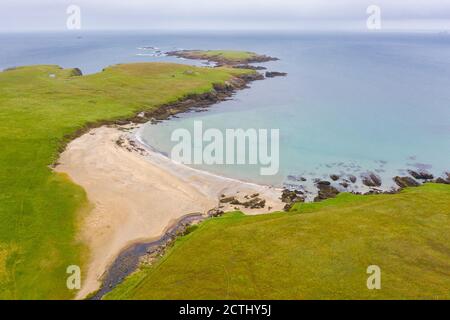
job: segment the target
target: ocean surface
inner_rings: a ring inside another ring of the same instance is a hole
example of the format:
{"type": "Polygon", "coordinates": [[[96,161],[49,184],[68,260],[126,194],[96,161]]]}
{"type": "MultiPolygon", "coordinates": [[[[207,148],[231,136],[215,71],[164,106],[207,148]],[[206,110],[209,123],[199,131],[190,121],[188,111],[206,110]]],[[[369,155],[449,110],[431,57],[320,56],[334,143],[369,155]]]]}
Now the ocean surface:
{"type": "Polygon", "coordinates": [[[248,50],[277,57],[281,60],[262,64],[270,71],[288,72],[288,76],[253,82],[250,89],[239,91],[231,100],[215,105],[206,112],[191,112],[155,125],[147,124],[140,131],[142,140],[161,152],[169,154],[175,143],[170,141],[171,133],[178,128],[192,129],[193,122],[202,120],[205,128],[230,129],[280,129],[280,172],[273,176],[261,176],[258,165],[197,165],[194,167],[233,178],[278,186],[301,183],[294,177],[303,176],[310,181],[314,178],[327,178],[331,174],[359,176],[371,170],[382,177],[384,188],[392,187],[392,176],[407,174],[408,169],[424,169],[438,176],[450,169],[450,35],[434,33],[409,34],[391,33],[291,33],[269,34],[225,33],[207,34],[136,32],[63,32],[34,34],[21,33],[0,35],[0,69],[16,66],[35,64],[57,64],[63,67],[79,67],[85,74],[98,72],[108,65],[127,62],[164,61],[202,65],[203,61],[188,61],[162,55],[165,51],[181,49],[225,49],[248,50]]]}

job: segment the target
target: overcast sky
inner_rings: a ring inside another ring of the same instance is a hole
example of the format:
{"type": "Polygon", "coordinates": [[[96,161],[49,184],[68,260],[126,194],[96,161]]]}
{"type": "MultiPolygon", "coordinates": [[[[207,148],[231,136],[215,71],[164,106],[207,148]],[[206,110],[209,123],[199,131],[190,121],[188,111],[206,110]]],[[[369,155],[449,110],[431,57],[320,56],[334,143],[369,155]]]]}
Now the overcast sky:
{"type": "Polygon", "coordinates": [[[38,30],[66,30],[67,10],[68,5],[78,5],[81,10],[81,25],[83,30],[96,29],[200,29],[204,30],[221,29],[337,29],[364,30],[368,16],[366,10],[369,5],[378,5],[381,9],[382,29],[404,29],[408,30],[419,29],[450,29],[450,0],[283,0],[113,0],[0,0],[0,30],[5,31],[38,30]]]}

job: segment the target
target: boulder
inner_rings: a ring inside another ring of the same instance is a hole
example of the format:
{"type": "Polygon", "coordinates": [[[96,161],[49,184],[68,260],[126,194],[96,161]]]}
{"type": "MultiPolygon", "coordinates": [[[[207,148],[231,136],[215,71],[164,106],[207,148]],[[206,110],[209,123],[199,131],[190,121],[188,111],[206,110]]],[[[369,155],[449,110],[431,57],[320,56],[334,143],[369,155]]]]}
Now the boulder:
{"type": "Polygon", "coordinates": [[[226,198],[222,198],[220,201],[220,203],[231,203],[236,200],[235,197],[224,197],[226,198]]]}
{"type": "Polygon", "coordinates": [[[439,177],[433,181],[435,182],[433,183],[446,184],[450,184],[450,180],[446,180],[441,177],[439,177]]]}
{"type": "Polygon", "coordinates": [[[416,187],[420,185],[417,181],[410,177],[403,177],[397,176],[393,178],[395,182],[400,188],[412,187],[416,187]]]}
{"type": "Polygon", "coordinates": [[[348,188],[349,186],[348,182],[344,182],[346,181],[342,182],[341,181],[340,185],[345,188],[348,188]]]}
{"type": "Polygon", "coordinates": [[[363,184],[369,187],[380,187],[382,183],[380,177],[374,173],[372,171],[361,176],[363,184]]]}
{"type": "Polygon", "coordinates": [[[330,177],[333,181],[336,181],[340,179],[340,176],[335,174],[331,174],[330,177]]]}
{"type": "Polygon", "coordinates": [[[335,188],[333,186],[329,185],[318,184],[317,186],[319,190],[318,191],[318,196],[313,200],[316,202],[321,201],[327,199],[336,197],[340,192],[335,188]]]}
{"type": "Polygon", "coordinates": [[[425,180],[430,180],[434,178],[434,176],[426,171],[425,170],[417,171],[412,170],[408,170],[408,173],[413,177],[416,179],[425,180]]]}
{"type": "Polygon", "coordinates": [[[282,77],[287,76],[287,73],[281,72],[266,72],[265,74],[266,78],[282,77]]]}
{"type": "Polygon", "coordinates": [[[291,203],[300,202],[304,202],[303,192],[296,190],[290,191],[292,190],[286,189],[284,189],[282,193],[281,200],[282,202],[290,204],[291,203]]]}

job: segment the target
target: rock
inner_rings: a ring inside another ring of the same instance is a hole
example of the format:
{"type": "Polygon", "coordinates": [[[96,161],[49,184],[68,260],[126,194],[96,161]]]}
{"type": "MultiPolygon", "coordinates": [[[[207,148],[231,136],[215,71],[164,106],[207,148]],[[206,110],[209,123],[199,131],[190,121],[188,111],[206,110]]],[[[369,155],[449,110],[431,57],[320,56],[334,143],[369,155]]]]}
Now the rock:
{"type": "Polygon", "coordinates": [[[430,180],[434,178],[434,176],[433,175],[429,173],[424,170],[419,171],[419,172],[412,170],[408,170],[408,173],[416,179],[425,180],[430,180]]]}
{"type": "Polygon", "coordinates": [[[357,177],[353,175],[349,175],[348,177],[351,182],[354,183],[357,181],[357,177]]]}
{"type": "Polygon", "coordinates": [[[213,209],[209,211],[208,212],[208,216],[211,217],[218,217],[223,215],[224,213],[225,212],[216,208],[213,209]]]}
{"type": "Polygon", "coordinates": [[[284,208],[285,211],[289,211],[295,203],[302,203],[306,200],[305,199],[302,192],[298,190],[294,190],[292,191],[288,189],[284,189],[281,198],[282,202],[286,203],[285,207],[284,208]]]}
{"type": "Polygon", "coordinates": [[[266,78],[283,77],[287,76],[287,73],[281,72],[266,72],[265,74],[266,78]]]}
{"type": "Polygon", "coordinates": [[[255,66],[247,64],[243,64],[245,65],[237,65],[233,66],[233,68],[242,69],[261,70],[266,70],[266,68],[262,66],[255,66]]]}
{"type": "Polygon", "coordinates": [[[369,187],[380,187],[382,183],[380,177],[374,173],[372,171],[361,176],[363,184],[369,187]]]}
{"type": "Polygon", "coordinates": [[[285,203],[304,202],[303,193],[303,192],[296,190],[292,191],[288,189],[284,189],[282,193],[282,195],[280,199],[285,203]]]}
{"type": "Polygon", "coordinates": [[[78,68],[73,68],[70,72],[70,76],[81,76],[83,75],[81,70],[78,68]]]}
{"type": "Polygon", "coordinates": [[[335,174],[331,174],[330,177],[333,181],[336,181],[340,179],[340,176],[335,174]]]}
{"type": "Polygon", "coordinates": [[[348,188],[349,186],[349,184],[348,183],[344,181],[345,182],[342,182],[339,184],[345,188],[348,188]]]}
{"type": "Polygon", "coordinates": [[[323,181],[321,180],[315,183],[319,186],[329,186],[332,184],[328,181],[323,181]]]}
{"type": "Polygon", "coordinates": [[[450,180],[446,180],[441,177],[439,177],[433,181],[435,182],[433,183],[446,184],[450,184],[450,180]]]}
{"type": "Polygon", "coordinates": [[[287,178],[288,180],[293,181],[298,181],[296,182],[303,181],[301,182],[307,181],[307,179],[301,176],[288,175],[287,178]]]}
{"type": "Polygon", "coordinates": [[[417,181],[410,177],[403,177],[397,176],[393,178],[395,182],[400,188],[412,187],[416,187],[420,185],[417,181]]]}
{"type": "Polygon", "coordinates": [[[335,197],[340,193],[337,189],[330,185],[318,184],[317,186],[319,190],[318,195],[314,200],[316,202],[335,197]]]}
{"type": "Polygon", "coordinates": [[[235,197],[227,197],[222,199],[221,198],[220,203],[231,203],[236,200],[235,197]]]}

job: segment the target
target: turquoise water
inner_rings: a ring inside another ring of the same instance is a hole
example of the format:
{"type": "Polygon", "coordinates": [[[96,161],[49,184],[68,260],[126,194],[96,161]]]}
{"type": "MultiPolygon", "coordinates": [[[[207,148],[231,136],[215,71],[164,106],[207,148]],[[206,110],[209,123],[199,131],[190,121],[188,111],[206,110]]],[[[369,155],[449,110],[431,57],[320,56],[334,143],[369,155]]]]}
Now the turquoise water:
{"type": "Polygon", "coordinates": [[[147,125],[141,133],[146,142],[161,151],[169,153],[174,144],[170,139],[171,132],[178,128],[187,128],[192,132],[193,121],[202,120],[206,128],[218,128],[223,131],[228,128],[280,128],[280,173],[275,176],[260,176],[258,166],[240,165],[201,165],[196,167],[223,175],[255,182],[279,185],[290,182],[285,178],[289,175],[299,175],[310,178],[325,178],[330,174],[353,174],[358,176],[367,171],[373,171],[382,176],[384,187],[391,187],[393,175],[406,174],[407,169],[425,169],[439,175],[450,168],[450,39],[429,35],[390,35],[382,36],[352,35],[344,36],[320,35],[316,36],[300,35],[264,41],[267,51],[260,47],[251,49],[277,56],[282,61],[264,64],[271,70],[288,72],[288,77],[271,79],[253,83],[251,89],[240,92],[233,99],[215,106],[207,113],[193,113],[155,125],[147,125]]]}
{"type": "Polygon", "coordinates": [[[80,67],[84,73],[98,72],[108,64],[141,61],[175,61],[183,63],[202,63],[151,55],[153,51],[138,49],[144,46],[154,46],[163,51],[185,48],[204,49],[230,49],[249,50],[278,57],[280,61],[264,64],[269,70],[288,72],[287,77],[254,82],[249,89],[238,92],[233,99],[214,106],[204,113],[190,113],[156,125],[146,125],[141,136],[146,142],[162,152],[169,153],[173,145],[170,139],[171,132],[178,128],[190,128],[194,120],[203,120],[204,126],[222,130],[237,128],[280,128],[280,173],[275,176],[260,176],[259,167],[251,166],[202,165],[196,167],[216,173],[249,181],[279,185],[289,182],[286,176],[325,177],[330,173],[359,175],[370,169],[382,176],[385,187],[391,185],[392,176],[405,173],[407,169],[424,168],[438,176],[450,167],[450,36],[442,34],[386,34],[376,33],[354,34],[174,34],[140,33],[27,34],[1,34],[0,68],[20,65],[44,63],[58,64],[64,67],[80,67]]]}

